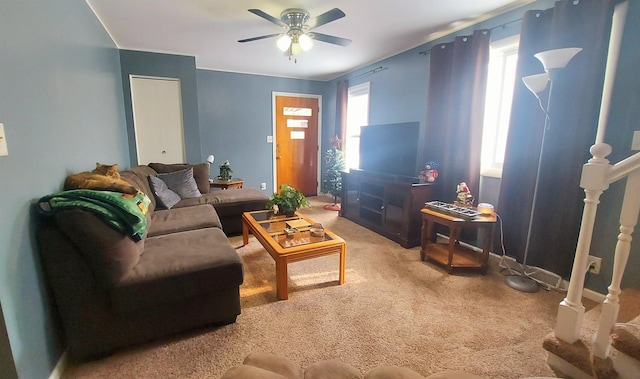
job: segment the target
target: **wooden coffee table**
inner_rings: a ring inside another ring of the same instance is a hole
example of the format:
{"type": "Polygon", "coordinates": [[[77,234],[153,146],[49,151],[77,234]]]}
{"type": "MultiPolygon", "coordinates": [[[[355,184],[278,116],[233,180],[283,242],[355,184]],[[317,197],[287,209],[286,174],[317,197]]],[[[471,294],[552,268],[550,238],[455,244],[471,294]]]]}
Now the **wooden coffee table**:
{"type": "Polygon", "coordinates": [[[334,254],[339,254],[340,258],[339,269],[339,285],[343,284],[345,280],[346,244],[344,240],[325,228],[323,237],[312,237],[308,228],[316,222],[296,212],[293,217],[274,216],[272,211],[265,210],[263,211],[245,212],[242,217],[243,241],[243,246],[248,244],[248,235],[250,231],[275,261],[276,267],[276,290],[278,299],[283,300],[288,299],[288,263],[334,254]],[[298,232],[288,235],[285,229],[290,229],[294,225],[298,232]]]}

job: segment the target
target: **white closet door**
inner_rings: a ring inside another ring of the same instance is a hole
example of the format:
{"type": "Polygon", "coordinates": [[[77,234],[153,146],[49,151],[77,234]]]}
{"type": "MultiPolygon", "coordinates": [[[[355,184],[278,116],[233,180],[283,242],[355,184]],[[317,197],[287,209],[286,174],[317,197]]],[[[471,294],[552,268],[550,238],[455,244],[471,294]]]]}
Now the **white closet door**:
{"type": "Polygon", "coordinates": [[[167,163],[185,163],[185,153],[183,133],[183,124],[180,83],[179,79],[130,76],[130,82],[138,164],[145,165],[152,162],[167,163]]]}

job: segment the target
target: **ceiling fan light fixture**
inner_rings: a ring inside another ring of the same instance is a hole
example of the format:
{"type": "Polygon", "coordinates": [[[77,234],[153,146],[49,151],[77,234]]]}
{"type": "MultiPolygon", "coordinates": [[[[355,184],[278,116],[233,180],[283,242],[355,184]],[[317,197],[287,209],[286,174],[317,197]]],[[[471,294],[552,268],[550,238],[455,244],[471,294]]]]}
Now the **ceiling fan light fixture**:
{"type": "Polygon", "coordinates": [[[288,50],[291,44],[292,39],[289,35],[285,34],[282,35],[282,36],[278,38],[277,43],[278,48],[282,51],[284,52],[288,50]]]}
{"type": "Polygon", "coordinates": [[[307,34],[303,34],[299,36],[298,40],[299,44],[303,51],[307,51],[310,50],[313,44],[312,40],[307,34]]]}
{"type": "Polygon", "coordinates": [[[303,51],[303,50],[299,42],[296,42],[294,41],[291,46],[291,54],[294,55],[298,55],[302,53],[303,51]]]}

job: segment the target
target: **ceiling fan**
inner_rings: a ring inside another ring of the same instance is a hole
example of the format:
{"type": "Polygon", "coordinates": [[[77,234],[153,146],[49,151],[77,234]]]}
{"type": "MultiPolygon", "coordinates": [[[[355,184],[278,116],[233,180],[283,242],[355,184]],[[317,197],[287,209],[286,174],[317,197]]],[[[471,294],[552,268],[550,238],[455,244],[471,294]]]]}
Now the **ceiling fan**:
{"type": "Polygon", "coordinates": [[[290,8],[283,11],[278,19],[258,9],[249,9],[248,11],[285,29],[285,32],[260,36],[239,40],[240,43],[250,42],[263,39],[278,37],[277,44],[278,48],[291,58],[292,55],[297,55],[311,48],[312,40],[316,40],[342,46],[348,46],[352,41],[348,39],[310,31],[316,28],[346,16],[345,13],[337,8],[332,9],[314,18],[310,18],[309,12],[303,9],[295,8],[290,8]]]}

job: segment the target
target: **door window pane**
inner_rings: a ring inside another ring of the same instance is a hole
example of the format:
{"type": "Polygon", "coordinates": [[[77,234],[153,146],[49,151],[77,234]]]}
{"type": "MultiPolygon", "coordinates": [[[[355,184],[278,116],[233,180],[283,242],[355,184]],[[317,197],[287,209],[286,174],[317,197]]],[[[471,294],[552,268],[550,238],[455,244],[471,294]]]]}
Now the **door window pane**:
{"type": "Polygon", "coordinates": [[[286,116],[312,116],[312,109],[310,108],[285,107],[284,107],[283,110],[283,114],[286,116]]]}

